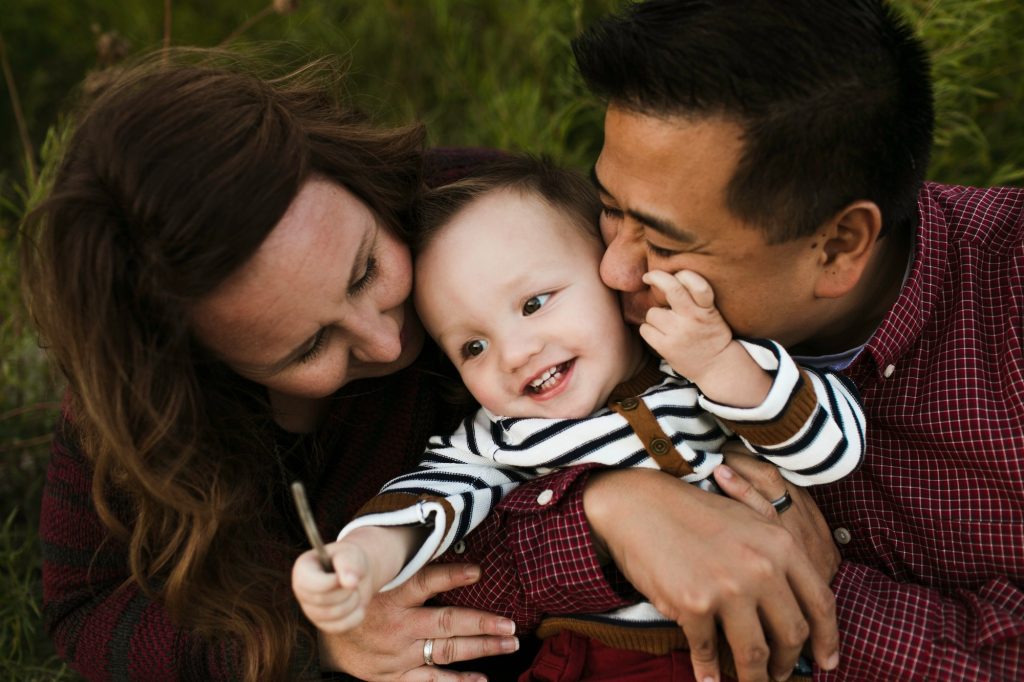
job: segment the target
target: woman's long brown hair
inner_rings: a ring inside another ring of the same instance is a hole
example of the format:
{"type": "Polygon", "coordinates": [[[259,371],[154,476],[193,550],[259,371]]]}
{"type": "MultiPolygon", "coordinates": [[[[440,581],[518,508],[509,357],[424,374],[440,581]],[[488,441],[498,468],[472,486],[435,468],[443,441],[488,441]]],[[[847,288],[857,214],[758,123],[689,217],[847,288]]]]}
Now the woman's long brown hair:
{"type": "Polygon", "coordinates": [[[95,465],[92,494],[101,519],[127,542],[132,580],[165,604],[173,620],[231,651],[240,651],[246,680],[284,679],[294,665],[299,638],[312,635],[291,598],[288,571],[296,549],[284,546],[278,499],[283,499],[280,460],[271,442],[270,417],[264,390],[242,380],[207,353],[195,339],[188,320],[191,307],[247,262],[281,217],[305,180],[315,172],[343,184],[400,234],[421,175],[423,138],[422,127],[384,130],[372,126],[337,97],[338,69],[324,63],[278,79],[264,80],[224,53],[194,52],[154,57],[124,72],[82,111],[58,168],[51,193],[24,223],[22,255],[24,293],[45,345],[69,382],[74,424],[83,450],[95,465]],[[112,495],[130,499],[131,519],[113,513],[112,495]]]}

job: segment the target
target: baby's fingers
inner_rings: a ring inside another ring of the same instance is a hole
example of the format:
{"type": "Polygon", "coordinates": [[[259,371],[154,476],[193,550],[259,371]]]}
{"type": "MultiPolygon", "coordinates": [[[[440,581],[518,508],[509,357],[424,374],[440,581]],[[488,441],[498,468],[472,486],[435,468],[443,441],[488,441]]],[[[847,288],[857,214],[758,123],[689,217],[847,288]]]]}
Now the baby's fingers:
{"type": "Polygon", "coordinates": [[[643,276],[643,281],[661,291],[672,310],[682,313],[694,306],[701,308],[712,308],[714,300],[713,291],[708,283],[702,277],[691,271],[684,270],[672,275],[663,271],[650,271],[643,276]]]}
{"type": "Polygon", "coordinates": [[[688,270],[682,270],[675,273],[675,280],[687,290],[692,301],[698,306],[702,308],[711,308],[714,304],[714,293],[709,283],[700,275],[695,272],[688,270]]]}
{"type": "Polygon", "coordinates": [[[368,568],[368,563],[366,554],[360,547],[350,542],[340,541],[327,546],[338,581],[341,587],[348,589],[356,589],[362,580],[367,576],[368,568]]]}
{"type": "Polygon", "coordinates": [[[317,601],[324,596],[341,589],[337,573],[324,571],[316,554],[312,549],[298,556],[293,566],[292,577],[293,590],[300,599],[311,601],[317,601]]]}
{"type": "Polygon", "coordinates": [[[320,629],[326,632],[339,633],[352,629],[364,620],[366,613],[366,605],[360,593],[354,591],[347,593],[343,602],[327,606],[313,606],[303,605],[303,610],[309,619],[320,629]]]}

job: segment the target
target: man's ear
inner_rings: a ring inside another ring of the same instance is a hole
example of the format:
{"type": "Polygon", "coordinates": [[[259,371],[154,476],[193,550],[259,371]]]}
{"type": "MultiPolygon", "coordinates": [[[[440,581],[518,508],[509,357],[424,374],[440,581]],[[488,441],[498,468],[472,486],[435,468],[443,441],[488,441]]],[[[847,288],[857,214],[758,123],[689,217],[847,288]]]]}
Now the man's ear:
{"type": "Polygon", "coordinates": [[[839,298],[846,295],[858,285],[873,255],[882,226],[881,211],[874,202],[864,200],[851,203],[843,208],[822,226],[824,241],[819,254],[820,270],[814,294],[821,298],[839,298]]]}

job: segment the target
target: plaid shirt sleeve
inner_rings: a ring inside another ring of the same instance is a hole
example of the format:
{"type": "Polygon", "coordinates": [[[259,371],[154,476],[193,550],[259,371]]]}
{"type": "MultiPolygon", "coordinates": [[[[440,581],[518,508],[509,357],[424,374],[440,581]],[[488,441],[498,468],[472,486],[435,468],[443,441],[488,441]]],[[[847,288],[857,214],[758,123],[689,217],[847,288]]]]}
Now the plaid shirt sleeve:
{"type": "Polygon", "coordinates": [[[488,609],[515,620],[519,632],[532,632],[544,614],[600,612],[634,603],[636,593],[614,567],[602,567],[595,553],[583,507],[583,491],[590,473],[597,465],[581,465],[556,472],[521,485],[505,497],[481,525],[463,541],[455,544],[439,561],[467,561],[481,564],[482,578],[477,584],[444,593],[438,600],[444,603],[488,609]]]}
{"type": "Polygon", "coordinates": [[[966,680],[980,681],[1017,680],[1024,664],[1024,593],[1007,578],[993,578],[975,591],[957,590],[949,594],[914,584],[897,582],[880,571],[844,561],[833,583],[836,598],[843,653],[839,669],[815,677],[829,682],[841,680],[966,680]]]}

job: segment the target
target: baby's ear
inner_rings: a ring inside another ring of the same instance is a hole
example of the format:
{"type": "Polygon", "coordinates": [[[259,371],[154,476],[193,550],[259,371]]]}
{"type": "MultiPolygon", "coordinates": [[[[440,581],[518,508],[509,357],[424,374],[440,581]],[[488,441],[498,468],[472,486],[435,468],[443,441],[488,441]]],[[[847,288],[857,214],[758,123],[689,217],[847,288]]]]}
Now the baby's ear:
{"type": "Polygon", "coordinates": [[[815,290],[817,296],[823,298],[840,298],[854,289],[863,275],[872,255],[882,227],[882,215],[876,203],[868,201],[856,201],[846,206],[823,225],[824,238],[819,257],[820,271],[815,290]]]}

